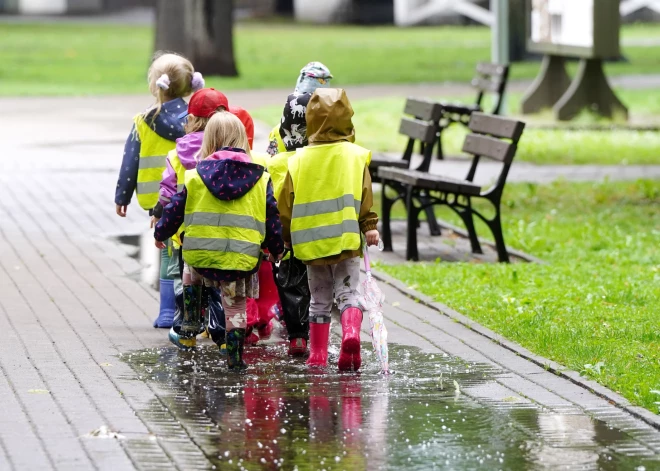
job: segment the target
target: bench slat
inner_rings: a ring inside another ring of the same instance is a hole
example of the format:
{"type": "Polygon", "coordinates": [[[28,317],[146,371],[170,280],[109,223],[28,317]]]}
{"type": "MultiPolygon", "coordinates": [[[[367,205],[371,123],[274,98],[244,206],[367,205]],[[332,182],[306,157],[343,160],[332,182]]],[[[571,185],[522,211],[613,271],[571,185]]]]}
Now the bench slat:
{"type": "Polygon", "coordinates": [[[478,63],[476,69],[479,74],[495,76],[502,77],[505,72],[507,67],[499,64],[489,63],[478,63]]]}
{"type": "Polygon", "coordinates": [[[476,77],[472,80],[471,85],[478,90],[495,93],[499,93],[501,85],[501,81],[495,78],[491,79],[476,77]]]}
{"type": "Polygon", "coordinates": [[[436,127],[427,122],[415,119],[406,118],[402,118],[399,130],[400,133],[409,137],[420,140],[426,143],[434,143],[437,138],[436,135],[436,127]]]}
{"type": "Polygon", "coordinates": [[[447,192],[473,196],[478,196],[481,191],[481,187],[471,182],[452,178],[440,175],[435,175],[424,172],[387,167],[381,167],[377,173],[380,178],[434,191],[443,191],[447,192]]]}
{"type": "Polygon", "coordinates": [[[404,113],[415,117],[418,119],[428,121],[436,121],[440,119],[442,111],[439,103],[434,102],[427,100],[411,98],[408,98],[405,105],[404,113]]]}
{"type": "Polygon", "coordinates": [[[463,152],[489,158],[503,162],[510,162],[515,152],[515,145],[505,142],[493,137],[476,134],[467,135],[462,148],[463,152]]]}
{"type": "Polygon", "coordinates": [[[523,122],[492,115],[488,115],[480,112],[471,113],[471,118],[469,124],[469,129],[476,133],[485,134],[489,134],[496,137],[510,139],[516,142],[519,140],[525,127],[525,123],[523,122]]]}
{"type": "Polygon", "coordinates": [[[410,165],[410,162],[400,158],[390,158],[382,156],[383,157],[377,157],[372,159],[369,165],[369,169],[372,173],[381,167],[393,167],[405,169],[408,169],[410,165]]]}

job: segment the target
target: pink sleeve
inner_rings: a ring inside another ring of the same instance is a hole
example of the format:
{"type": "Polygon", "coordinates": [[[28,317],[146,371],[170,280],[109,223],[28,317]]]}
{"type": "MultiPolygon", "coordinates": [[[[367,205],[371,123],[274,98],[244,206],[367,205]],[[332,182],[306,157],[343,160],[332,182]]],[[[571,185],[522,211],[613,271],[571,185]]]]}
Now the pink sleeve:
{"type": "Polygon", "coordinates": [[[170,201],[172,196],[177,193],[177,186],[178,182],[176,173],[171,165],[169,157],[167,159],[166,168],[163,172],[161,183],[160,182],[159,201],[164,208],[170,201]]]}

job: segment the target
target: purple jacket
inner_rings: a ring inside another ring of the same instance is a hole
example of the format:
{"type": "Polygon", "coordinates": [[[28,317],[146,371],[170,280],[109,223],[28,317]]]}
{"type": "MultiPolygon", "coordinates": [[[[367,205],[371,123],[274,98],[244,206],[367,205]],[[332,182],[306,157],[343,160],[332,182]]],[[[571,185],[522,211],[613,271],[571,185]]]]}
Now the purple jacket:
{"type": "MultiPolygon", "coordinates": [[[[203,131],[185,135],[176,140],[176,152],[179,159],[186,170],[194,169],[198,163],[195,157],[201,148],[203,139],[203,131]]],[[[160,184],[159,201],[163,207],[169,203],[173,195],[178,193],[177,184],[183,184],[183,182],[178,182],[178,177],[168,158],[166,168],[163,173],[162,180],[160,184]]]]}
{"type": "MultiPolygon", "coordinates": [[[[262,166],[249,162],[249,158],[242,150],[223,148],[208,158],[198,163],[197,168],[199,175],[209,191],[217,198],[223,200],[231,200],[240,198],[255,186],[262,177],[265,171],[262,166]]],[[[161,218],[155,227],[154,236],[156,240],[163,241],[174,235],[184,221],[187,190],[185,186],[182,191],[172,196],[171,201],[164,209],[161,218]]],[[[273,194],[272,182],[268,181],[266,203],[266,237],[262,247],[267,248],[271,254],[279,254],[285,251],[281,235],[282,231],[277,204],[273,194]]],[[[217,281],[224,281],[228,282],[246,278],[259,270],[259,265],[253,270],[249,272],[230,270],[200,269],[193,267],[204,277],[217,281]]],[[[185,231],[183,237],[185,248],[185,231]]]]}

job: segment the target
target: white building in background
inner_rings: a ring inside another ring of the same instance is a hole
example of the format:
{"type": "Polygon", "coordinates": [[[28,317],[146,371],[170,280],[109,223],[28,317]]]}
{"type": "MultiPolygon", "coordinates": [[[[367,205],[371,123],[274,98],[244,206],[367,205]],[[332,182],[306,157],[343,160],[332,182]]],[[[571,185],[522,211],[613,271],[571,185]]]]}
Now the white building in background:
{"type": "Polygon", "coordinates": [[[54,15],[70,13],[100,12],[103,7],[103,0],[0,0],[0,12],[5,12],[29,15],[54,15]]]}

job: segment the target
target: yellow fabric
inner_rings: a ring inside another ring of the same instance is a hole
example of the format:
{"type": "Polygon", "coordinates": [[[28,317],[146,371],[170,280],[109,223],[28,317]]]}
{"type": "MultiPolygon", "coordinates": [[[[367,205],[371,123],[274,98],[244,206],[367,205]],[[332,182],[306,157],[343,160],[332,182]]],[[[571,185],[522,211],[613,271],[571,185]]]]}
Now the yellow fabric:
{"type": "Polygon", "coordinates": [[[161,137],[145,122],[142,115],[137,115],[134,119],[135,124],[140,143],[139,166],[136,189],[138,202],[141,207],[146,210],[151,210],[156,206],[159,196],[160,183],[164,171],[166,167],[166,159],[169,152],[174,149],[176,145],[175,141],[171,141],[161,137]]]}
{"type": "Polygon", "coordinates": [[[277,147],[278,153],[282,153],[287,151],[284,143],[281,137],[279,132],[280,130],[280,126],[278,123],[278,125],[274,127],[271,131],[269,135],[269,142],[272,142],[274,139],[277,143],[277,147]]]}
{"type": "Polygon", "coordinates": [[[266,195],[269,175],[265,172],[256,185],[242,197],[228,201],[219,200],[206,187],[196,169],[185,171],[185,184],[187,191],[187,197],[185,210],[186,232],[183,243],[183,258],[191,267],[227,270],[252,271],[258,264],[261,254],[261,244],[265,241],[266,213],[266,195]]]}
{"type": "MultiPolygon", "coordinates": [[[[172,167],[176,174],[177,178],[177,193],[183,190],[184,186],[185,176],[186,169],[181,162],[179,157],[175,149],[168,154],[168,159],[172,167]]],[[[181,233],[185,231],[185,224],[182,224],[177,232],[171,239],[174,247],[180,250],[181,244],[181,233]]]]}
{"type": "Polygon", "coordinates": [[[285,181],[288,170],[288,165],[289,159],[297,152],[293,151],[285,152],[279,153],[269,159],[267,168],[273,183],[274,195],[276,199],[279,198],[285,181]]]}
{"type": "Polygon", "coordinates": [[[267,164],[270,159],[270,155],[269,154],[252,151],[251,150],[251,155],[253,163],[255,163],[264,167],[265,169],[267,166],[267,164]]]}
{"type": "Polygon", "coordinates": [[[298,150],[289,160],[289,173],[292,179],[294,190],[294,200],[291,224],[291,235],[294,252],[297,258],[303,261],[309,261],[337,255],[347,250],[358,250],[361,246],[361,237],[358,221],[361,204],[364,170],[370,155],[370,151],[349,142],[334,143],[307,147],[298,150]]]}

